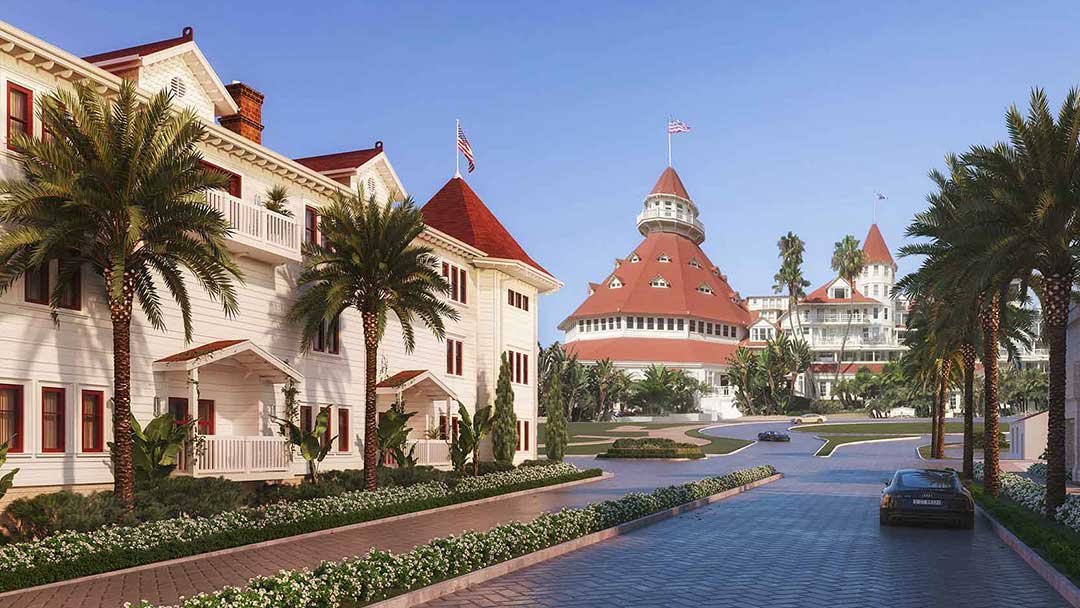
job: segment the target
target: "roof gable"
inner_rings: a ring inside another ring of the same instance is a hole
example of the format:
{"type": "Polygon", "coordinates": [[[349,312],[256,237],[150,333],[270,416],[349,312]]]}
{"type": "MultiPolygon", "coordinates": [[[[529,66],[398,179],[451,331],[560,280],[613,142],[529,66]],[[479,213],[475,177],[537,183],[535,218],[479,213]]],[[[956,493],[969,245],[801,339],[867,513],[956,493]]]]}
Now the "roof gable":
{"type": "Polygon", "coordinates": [[[690,197],[681,179],[673,167],[668,166],[661,174],[658,180],[650,192],[650,195],[659,194],[667,194],[679,197],[689,201],[690,197]]]}
{"type": "Polygon", "coordinates": [[[871,225],[868,233],[863,243],[864,260],[866,264],[875,263],[883,263],[893,266],[897,266],[876,223],[871,225]]]}
{"type": "Polygon", "coordinates": [[[461,177],[452,177],[421,209],[427,225],[482,251],[491,257],[520,261],[552,277],[549,272],[530,257],[491,211],[461,177]]]}
{"type": "Polygon", "coordinates": [[[866,296],[848,284],[844,279],[838,277],[829,281],[812,292],[801,301],[804,303],[870,303],[881,304],[878,300],[873,299],[866,296]],[[830,292],[833,286],[839,283],[848,290],[848,297],[844,298],[834,298],[830,292]]]}

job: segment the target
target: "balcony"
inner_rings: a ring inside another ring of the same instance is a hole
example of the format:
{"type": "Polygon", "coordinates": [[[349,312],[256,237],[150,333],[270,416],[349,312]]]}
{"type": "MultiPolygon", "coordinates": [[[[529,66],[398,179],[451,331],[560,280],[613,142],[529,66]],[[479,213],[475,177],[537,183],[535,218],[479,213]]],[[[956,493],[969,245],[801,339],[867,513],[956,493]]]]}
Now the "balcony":
{"type": "Polygon", "coordinates": [[[686,235],[697,243],[704,241],[704,225],[690,213],[686,211],[681,212],[671,209],[646,209],[637,215],[637,224],[640,232],[644,235],[651,230],[650,226],[656,226],[673,230],[677,233],[686,235]]]}
{"type": "Polygon", "coordinates": [[[229,238],[229,248],[242,255],[273,264],[301,261],[301,227],[298,220],[270,211],[259,205],[241,199],[219,190],[214,190],[207,193],[207,202],[224,215],[234,233],[229,238]]]}

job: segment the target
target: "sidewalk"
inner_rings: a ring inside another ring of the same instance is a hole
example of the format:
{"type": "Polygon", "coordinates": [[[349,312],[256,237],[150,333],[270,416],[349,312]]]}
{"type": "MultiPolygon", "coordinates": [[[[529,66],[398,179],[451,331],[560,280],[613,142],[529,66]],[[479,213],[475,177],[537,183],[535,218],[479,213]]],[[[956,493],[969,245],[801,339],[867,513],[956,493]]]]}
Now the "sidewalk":
{"type": "Polygon", "coordinates": [[[604,480],[507,498],[384,523],[376,523],[342,532],[312,535],[293,540],[286,539],[271,545],[238,550],[222,555],[198,556],[165,562],[119,573],[98,575],[86,579],[0,595],[0,604],[6,608],[26,608],[47,606],[51,608],[113,608],[145,599],[157,604],[174,604],[182,597],[219,590],[224,586],[243,586],[251,577],[273,574],[283,569],[311,568],[323,561],[361,555],[373,548],[403,552],[433,539],[472,530],[481,530],[516,520],[530,520],[543,512],[615,497],[625,493],[614,477],[604,480]]]}

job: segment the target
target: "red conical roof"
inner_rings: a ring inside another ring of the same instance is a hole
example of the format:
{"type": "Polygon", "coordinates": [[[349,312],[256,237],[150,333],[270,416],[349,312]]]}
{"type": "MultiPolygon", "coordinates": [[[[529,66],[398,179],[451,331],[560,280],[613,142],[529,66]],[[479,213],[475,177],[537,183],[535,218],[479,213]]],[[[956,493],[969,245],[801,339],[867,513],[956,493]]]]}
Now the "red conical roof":
{"type": "Polygon", "coordinates": [[[676,196],[687,200],[691,200],[689,195],[681,179],[675,170],[670,166],[663,171],[650,194],[667,194],[676,196]]]}
{"type": "Polygon", "coordinates": [[[718,275],[714,266],[697,244],[681,235],[659,231],[650,233],[634,251],[641,261],[635,262],[625,260],[603,283],[593,287],[593,292],[572,314],[567,321],[582,317],[619,313],[626,314],[654,314],[686,316],[744,326],[749,322],[750,312],[734,301],[735,293],[724,277],[718,275]],[[651,287],[650,282],[658,276],[664,279],[671,287],[651,287]],[[617,277],[622,287],[611,288],[612,277],[617,277]],[[706,286],[712,290],[711,294],[698,291],[699,286],[706,286]],[[658,261],[661,256],[666,256],[670,262],[658,261]],[[691,266],[690,261],[695,260],[697,265],[691,266]]]}
{"type": "Polygon", "coordinates": [[[461,177],[453,177],[421,208],[426,224],[474,247],[493,257],[520,261],[548,275],[553,276],[528,255],[496,217],[461,177]]]}
{"type": "Polygon", "coordinates": [[[893,259],[882,235],[877,225],[873,223],[863,243],[864,259],[865,263],[884,263],[894,266],[896,265],[893,259]]]}

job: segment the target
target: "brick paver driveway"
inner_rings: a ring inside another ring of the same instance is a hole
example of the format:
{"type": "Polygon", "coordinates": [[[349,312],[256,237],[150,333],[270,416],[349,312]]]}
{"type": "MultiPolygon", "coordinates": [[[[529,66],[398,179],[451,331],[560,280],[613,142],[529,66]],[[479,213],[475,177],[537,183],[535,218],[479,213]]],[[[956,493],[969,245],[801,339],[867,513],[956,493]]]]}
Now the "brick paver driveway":
{"type": "MultiPolygon", "coordinates": [[[[879,528],[876,510],[882,477],[896,468],[921,465],[914,452],[917,440],[840,447],[829,459],[811,457],[821,442],[804,433],[793,433],[789,444],[760,443],[737,454],[693,463],[604,463],[629,485],[655,486],[758,463],[771,463],[787,475],[782,481],[431,602],[429,607],[530,606],[622,607],[626,606],[855,607],[876,605],[909,607],[1055,607],[1068,605],[980,520],[974,531],[902,527],[879,528]]],[[[708,432],[723,436],[753,438],[759,430],[785,427],[774,423],[723,427],[708,432]]]]}

